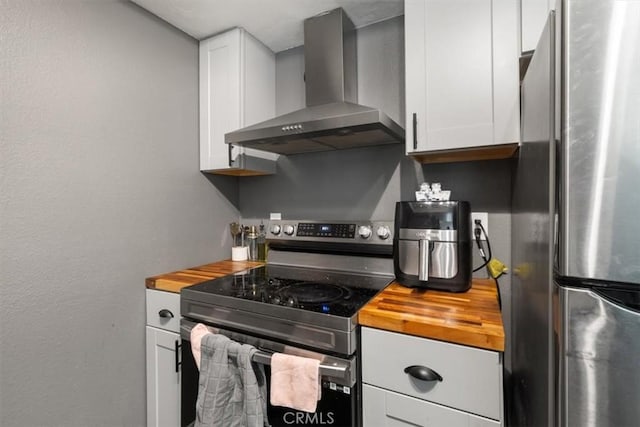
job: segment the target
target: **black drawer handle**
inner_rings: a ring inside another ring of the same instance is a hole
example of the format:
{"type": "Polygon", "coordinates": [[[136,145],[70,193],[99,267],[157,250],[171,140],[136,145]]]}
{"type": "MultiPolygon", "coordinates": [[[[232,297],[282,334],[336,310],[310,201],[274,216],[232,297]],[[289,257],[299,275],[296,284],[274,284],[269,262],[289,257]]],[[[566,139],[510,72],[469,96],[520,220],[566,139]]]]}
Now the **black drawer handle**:
{"type": "Polygon", "coordinates": [[[417,379],[425,381],[443,381],[443,378],[435,371],[427,367],[418,365],[413,365],[404,369],[404,372],[408,374],[417,379]]]}
{"type": "Polygon", "coordinates": [[[173,314],[170,310],[166,309],[162,309],[158,313],[161,318],[173,318],[174,316],[173,314]]]}

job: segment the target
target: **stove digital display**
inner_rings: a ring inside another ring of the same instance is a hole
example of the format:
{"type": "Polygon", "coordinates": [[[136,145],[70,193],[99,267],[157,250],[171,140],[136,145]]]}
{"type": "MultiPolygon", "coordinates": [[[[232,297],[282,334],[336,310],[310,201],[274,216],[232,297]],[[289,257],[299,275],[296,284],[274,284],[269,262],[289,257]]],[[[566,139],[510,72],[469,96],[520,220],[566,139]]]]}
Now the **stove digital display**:
{"type": "Polygon", "coordinates": [[[344,238],[351,239],[355,238],[356,224],[334,224],[322,223],[324,224],[316,223],[299,223],[297,229],[296,235],[302,237],[315,237],[338,238],[344,238]]]}

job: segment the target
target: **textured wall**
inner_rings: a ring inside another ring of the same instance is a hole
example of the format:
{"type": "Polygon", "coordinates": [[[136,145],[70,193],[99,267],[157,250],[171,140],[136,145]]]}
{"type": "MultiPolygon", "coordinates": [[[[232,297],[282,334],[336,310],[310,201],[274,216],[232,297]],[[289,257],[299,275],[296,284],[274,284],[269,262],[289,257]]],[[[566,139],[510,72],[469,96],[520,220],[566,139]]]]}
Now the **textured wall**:
{"type": "Polygon", "coordinates": [[[238,216],[236,179],[208,179],[198,172],[198,62],[196,41],[175,30],[128,2],[108,0],[1,0],[0,23],[0,271],[0,426],[141,426],[145,424],[144,277],[226,257],[229,247],[227,223],[238,216]]]}

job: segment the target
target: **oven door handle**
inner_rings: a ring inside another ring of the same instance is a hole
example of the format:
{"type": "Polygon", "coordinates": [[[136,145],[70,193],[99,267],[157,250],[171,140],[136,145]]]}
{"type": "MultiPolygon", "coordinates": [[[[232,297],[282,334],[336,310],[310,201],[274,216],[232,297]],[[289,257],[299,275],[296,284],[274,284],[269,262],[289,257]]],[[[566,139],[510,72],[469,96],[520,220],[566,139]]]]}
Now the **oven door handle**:
{"type": "MultiPolygon", "coordinates": [[[[254,353],[252,361],[258,364],[267,365],[271,365],[271,357],[274,352],[284,353],[304,357],[314,358],[321,361],[319,368],[319,373],[322,378],[344,385],[351,386],[355,384],[356,366],[355,358],[346,359],[330,356],[324,354],[296,348],[292,346],[263,339],[258,339],[254,337],[235,332],[228,331],[214,327],[209,325],[205,325],[211,333],[224,335],[235,341],[254,346],[259,349],[254,353]],[[264,351],[263,348],[269,348],[269,351],[264,351]]],[[[181,318],[180,332],[182,339],[189,341],[191,331],[197,323],[181,318]]]]}

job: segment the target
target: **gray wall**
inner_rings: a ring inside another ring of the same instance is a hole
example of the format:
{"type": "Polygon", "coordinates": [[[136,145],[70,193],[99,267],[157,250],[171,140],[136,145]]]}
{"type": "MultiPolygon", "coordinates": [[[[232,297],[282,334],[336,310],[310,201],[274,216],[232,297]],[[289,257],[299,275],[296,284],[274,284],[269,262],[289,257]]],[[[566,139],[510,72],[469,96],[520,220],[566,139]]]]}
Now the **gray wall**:
{"type": "Polygon", "coordinates": [[[144,278],[229,256],[228,222],[237,218],[237,182],[235,178],[210,181],[198,172],[198,76],[197,42],[125,1],[53,0],[41,1],[3,0],[0,18],[1,57],[0,64],[0,363],[0,426],[141,426],[145,424],[144,278]]]}
{"type": "MultiPolygon", "coordinates": [[[[349,219],[393,219],[395,203],[400,200],[413,200],[421,182],[442,182],[443,188],[452,190],[452,199],[470,201],[473,211],[489,212],[489,231],[494,255],[509,266],[511,219],[510,211],[511,179],[511,160],[422,165],[405,156],[404,144],[351,150],[282,156],[278,160],[278,174],[273,176],[243,178],[240,182],[240,210],[244,219],[268,218],[270,212],[280,212],[285,218],[349,219]]],[[[358,29],[358,90],[360,103],[381,109],[404,127],[404,36],[403,17],[399,17],[358,29]]],[[[276,59],[277,113],[282,114],[304,107],[305,100],[303,75],[304,69],[303,47],[278,53],[276,59]]],[[[504,275],[500,280],[502,294],[504,319],[508,329],[510,314],[510,277],[504,275]]],[[[474,249],[475,265],[481,265],[481,259],[474,249]]],[[[482,270],[476,276],[487,277],[482,270]]]]}
{"type": "MultiPolygon", "coordinates": [[[[404,147],[399,144],[394,146],[287,156],[280,156],[277,175],[265,177],[249,177],[240,181],[240,207],[243,218],[263,218],[271,212],[281,212],[285,218],[301,217],[330,219],[351,218],[389,219],[393,217],[394,204],[400,192],[400,168],[404,158],[404,147]]],[[[357,44],[358,92],[359,103],[381,108],[396,122],[404,125],[404,57],[403,16],[372,25],[358,30],[357,44]]],[[[278,53],[276,57],[276,114],[283,114],[304,107],[305,103],[303,74],[304,70],[304,55],[302,46],[278,53]]]]}

